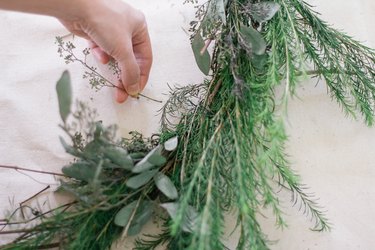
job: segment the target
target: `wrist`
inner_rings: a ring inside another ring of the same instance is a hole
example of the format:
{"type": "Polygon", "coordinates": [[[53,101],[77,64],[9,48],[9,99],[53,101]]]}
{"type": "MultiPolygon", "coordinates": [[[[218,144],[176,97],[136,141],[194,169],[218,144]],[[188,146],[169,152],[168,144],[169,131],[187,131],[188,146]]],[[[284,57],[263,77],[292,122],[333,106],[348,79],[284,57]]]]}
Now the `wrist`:
{"type": "Polygon", "coordinates": [[[51,8],[50,13],[48,13],[48,15],[53,16],[59,19],[63,19],[69,21],[76,21],[80,20],[85,19],[89,16],[89,13],[93,7],[97,5],[97,3],[101,0],[54,0],[50,2],[55,2],[55,6],[51,8]]]}

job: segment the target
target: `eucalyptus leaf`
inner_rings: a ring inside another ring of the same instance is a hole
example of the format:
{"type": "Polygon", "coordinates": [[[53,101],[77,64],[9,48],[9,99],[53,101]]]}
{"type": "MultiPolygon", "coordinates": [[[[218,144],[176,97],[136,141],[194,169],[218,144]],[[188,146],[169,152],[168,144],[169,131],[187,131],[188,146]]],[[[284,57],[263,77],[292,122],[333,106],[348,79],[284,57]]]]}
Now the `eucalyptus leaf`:
{"type": "Polygon", "coordinates": [[[138,234],[142,231],[143,225],[139,224],[131,224],[127,232],[127,236],[134,236],[138,234]]]}
{"type": "Polygon", "coordinates": [[[176,188],[172,181],[171,181],[169,177],[168,177],[162,173],[159,173],[154,176],[154,180],[156,185],[161,192],[166,196],[171,199],[174,200],[178,198],[178,193],[176,188]]]}
{"type": "Polygon", "coordinates": [[[250,14],[256,21],[260,23],[268,21],[273,18],[275,14],[279,11],[280,7],[279,3],[268,1],[266,2],[262,2],[253,4],[249,4],[249,8],[250,14]]]}
{"type": "Polygon", "coordinates": [[[124,207],[118,212],[117,213],[115,217],[114,222],[117,226],[119,226],[123,227],[127,225],[135,208],[136,208],[138,202],[137,201],[133,201],[124,207]]]}
{"type": "Polygon", "coordinates": [[[164,143],[164,149],[168,151],[173,151],[177,148],[178,144],[178,137],[176,136],[168,140],[164,143]]]}
{"type": "Polygon", "coordinates": [[[100,155],[102,155],[104,148],[105,148],[103,144],[100,140],[93,140],[87,144],[83,150],[83,156],[87,159],[93,160],[96,161],[100,158],[100,155]]]}
{"type": "Polygon", "coordinates": [[[128,180],[126,183],[126,184],[129,188],[136,189],[137,189],[142,186],[149,182],[152,178],[158,171],[159,170],[147,170],[149,171],[145,171],[140,174],[139,174],[128,179],[128,180]]]}
{"type": "Polygon", "coordinates": [[[71,84],[70,75],[68,71],[64,71],[61,77],[58,81],[56,85],[56,89],[58,97],[59,106],[59,110],[61,118],[63,121],[65,123],[68,116],[71,112],[72,98],[72,89],[71,84]]]}
{"type": "Polygon", "coordinates": [[[221,20],[224,25],[226,24],[226,18],[225,7],[227,0],[217,0],[216,3],[216,11],[218,16],[221,20]]]}
{"type": "Polygon", "coordinates": [[[129,204],[121,209],[116,215],[114,221],[117,226],[126,227],[133,214],[135,209],[137,209],[131,222],[128,231],[129,236],[135,235],[139,233],[144,225],[149,221],[152,216],[153,211],[153,207],[151,201],[140,201],[138,208],[137,205],[138,201],[134,201],[129,204]]]}
{"type": "Polygon", "coordinates": [[[257,55],[262,55],[265,53],[267,44],[266,43],[266,42],[260,33],[256,30],[254,28],[243,25],[241,25],[240,30],[241,34],[241,38],[242,38],[245,44],[244,45],[251,50],[251,53],[253,53],[257,55]]]}
{"type": "Polygon", "coordinates": [[[265,66],[267,62],[268,56],[267,58],[267,54],[259,55],[253,54],[251,58],[251,61],[253,65],[255,68],[260,70],[264,69],[265,66]]]}
{"type": "Polygon", "coordinates": [[[194,54],[195,59],[198,66],[201,71],[206,75],[208,75],[210,70],[211,63],[211,59],[210,55],[206,49],[203,54],[201,52],[204,47],[205,47],[205,43],[202,37],[198,32],[194,37],[192,41],[192,47],[194,54]]]}
{"type": "Polygon", "coordinates": [[[139,162],[138,162],[132,170],[133,173],[141,173],[145,171],[149,170],[154,167],[156,166],[150,163],[146,160],[143,159],[139,162]]]}
{"type": "Polygon", "coordinates": [[[79,157],[81,156],[80,152],[75,148],[74,147],[69,145],[62,137],[59,137],[61,143],[66,152],[67,153],[74,156],[79,157]]]}
{"type": "Polygon", "coordinates": [[[67,166],[62,167],[62,171],[65,175],[78,180],[89,182],[93,180],[95,176],[95,171],[97,170],[88,163],[84,162],[77,162],[67,166]]]}
{"type": "Polygon", "coordinates": [[[106,147],[104,153],[104,155],[108,158],[115,164],[127,170],[131,170],[134,166],[134,164],[132,158],[131,158],[126,150],[122,148],[118,147],[106,147]]]}
{"type": "Polygon", "coordinates": [[[141,152],[133,152],[135,153],[130,153],[129,155],[134,161],[139,160],[145,157],[146,154],[141,152]]]}
{"type": "Polygon", "coordinates": [[[156,166],[160,159],[159,159],[162,153],[162,147],[159,145],[152,150],[139,162],[138,162],[132,170],[132,172],[136,173],[140,173],[144,171],[148,170],[156,166]]]}
{"type": "MultiPolygon", "coordinates": [[[[197,226],[198,214],[195,208],[189,205],[186,209],[182,221],[182,230],[186,232],[193,232],[196,228],[197,226]]],[[[179,210],[180,204],[176,202],[172,203],[164,203],[160,205],[161,207],[165,209],[173,220],[176,220],[179,210]]]]}
{"type": "Polygon", "coordinates": [[[152,154],[152,156],[148,158],[148,162],[154,165],[159,167],[165,165],[167,161],[165,157],[161,155],[154,154],[153,156],[152,154]]]}

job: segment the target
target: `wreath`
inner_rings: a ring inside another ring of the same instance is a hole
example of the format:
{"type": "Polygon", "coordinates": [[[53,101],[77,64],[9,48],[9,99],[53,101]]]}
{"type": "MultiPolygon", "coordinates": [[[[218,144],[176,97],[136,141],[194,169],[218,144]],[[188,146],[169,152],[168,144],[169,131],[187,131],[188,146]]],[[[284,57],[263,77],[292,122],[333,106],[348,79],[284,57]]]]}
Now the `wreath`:
{"type": "MultiPolygon", "coordinates": [[[[202,84],[171,88],[170,97],[161,110],[160,134],[147,138],[134,131],[128,139],[118,138],[115,126],[106,127],[96,119],[95,112],[82,102],[73,103],[69,73],[65,71],[56,86],[63,129],[68,139],[59,138],[67,153],[76,159],[62,168],[59,191],[74,195],[74,201],[41,214],[37,213],[23,223],[13,222],[11,216],[3,225],[22,224],[21,228],[11,231],[1,230],[0,234],[20,233],[17,239],[1,249],[36,249],[58,247],[64,249],[109,249],[113,242],[121,236],[141,235],[144,224],[156,217],[161,231],[153,235],[142,235],[136,239],[134,250],[155,249],[159,246],[174,250],[179,249],[210,250],[227,249],[222,239],[225,224],[224,216],[234,210],[239,237],[236,249],[269,249],[270,242],[260,226],[257,217],[264,208],[272,209],[277,228],[286,226],[278,195],[280,189],[290,191],[293,201],[312,221],[312,230],[321,231],[330,230],[330,224],[313,197],[306,190],[299,177],[290,167],[285,149],[288,136],[284,128],[284,120],[288,99],[293,96],[299,83],[308,77],[317,77],[327,84],[331,98],[339,104],[345,113],[355,117],[359,114],[370,127],[374,122],[375,76],[375,51],[334,29],[321,19],[308,3],[298,0],[257,1],[253,0],[210,0],[203,4],[190,0],[196,7],[196,20],[191,23],[191,44],[198,67],[208,77],[202,84]],[[283,86],[282,98],[275,97],[275,88],[283,86]]],[[[59,53],[67,63],[80,62],[87,68],[85,75],[94,89],[106,86],[115,87],[112,83],[76,55],[74,45],[58,37],[59,53]]],[[[112,70],[118,74],[116,63],[111,63],[112,70]]],[[[84,50],[84,56],[90,54],[89,50],[84,50]]]]}

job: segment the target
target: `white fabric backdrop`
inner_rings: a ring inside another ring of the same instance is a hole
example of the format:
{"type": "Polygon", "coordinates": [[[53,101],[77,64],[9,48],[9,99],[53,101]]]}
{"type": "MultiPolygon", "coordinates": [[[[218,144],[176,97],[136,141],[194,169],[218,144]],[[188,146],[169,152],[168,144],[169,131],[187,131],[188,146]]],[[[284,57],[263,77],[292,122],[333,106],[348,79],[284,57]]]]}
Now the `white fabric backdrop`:
{"type": "MultiPolygon", "coordinates": [[[[59,119],[55,89],[55,83],[64,69],[69,69],[73,77],[75,97],[88,101],[90,105],[97,108],[102,120],[108,124],[117,123],[123,136],[133,129],[147,134],[157,131],[159,117],[155,113],[161,106],[146,100],[132,100],[120,106],[113,101],[111,89],[104,89],[97,93],[91,90],[82,78],[82,68],[78,65],[67,65],[57,56],[54,36],[64,35],[68,32],[53,18],[0,11],[0,165],[12,165],[46,171],[57,171],[71,159],[63,152],[57,137],[62,133],[58,127],[59,119]]],[[[289,129],[290,137],[289,149],[293,166],[302,176],[305,182],[317,196],[321,198],[319,202],[328,210],[327,214],[335,226],[333,231],[328,233],[315,233],[307,230],[310,225],[297,209],[285,204],[290,227],[283,231],[274,230],[272,218],[262,220],[263,227],[272,240],[280,240],[271,248],[286,250],[315,249],[375,249],[375,239],[372,235],[375,230],[375,190],[373,186],[373,180],[375,176],[375,155],[373,151],[375,140],[375,129],[366,128],[360,121],[353,121],[344,117],[339,107],[327,97],[325,84],[311,81],[301,84],[298,94],[300,98],[289,102],[289,129]]],[[[186,30],[194,15],[192,5],[182,5],[182,1],[162,0],[154,1],[140,0],[130,3],[144,11],[148,20],[155,58],[150,81],[144,93],[155,98],[165,100],[168,88],[166,84],[184,84],[202,81],[202,76],[196,66],[190,48],[186,30]]],[[[373,28],[375,12],[375,3],[371,0],[333,0],[329,1],[311,0],[312,4],[317,5],[324,18],[338,28],[343,29],[371,47],[375,47],[375,34],[373,28]]],[[[55,181],[49,176],[32,174],[41,184],[34,181],[26,176],[14,171],[0,169],[0,216],[10,209],[10,199],[15,205],[55,181]]],[[[82,47],[86,45],[84,41],[76,38],[75,43],[82,47]]],[[[234,222],[228,219],[228,231],[231,231],[234,222]]],[[[227,237],[228,242],[235,242],[235,236],[227,237]]],[[[0,243],[6,240],[5,236],[0,236],[0,243]]]]}

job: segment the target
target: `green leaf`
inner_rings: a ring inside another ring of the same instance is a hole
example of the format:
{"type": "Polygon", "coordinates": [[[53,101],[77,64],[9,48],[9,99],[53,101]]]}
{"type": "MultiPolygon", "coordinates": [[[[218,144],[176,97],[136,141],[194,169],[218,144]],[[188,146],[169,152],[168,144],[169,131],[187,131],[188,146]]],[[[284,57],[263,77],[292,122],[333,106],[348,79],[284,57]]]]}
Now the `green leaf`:
{"type": "Polygon", "coordinates": [[[67,153],[73,156],[80,157],[81,155],[79,151],[75,148],[66,143],[66,141],[61,137],[59,137],[59,139],[62,145],[66,152],[67,153]]]}
{"type": "Polygon", "coordinates": [[[267,54],[259,55],[254,54],[251,58],[251,61],[253,65],[256,69],[260,70],[264,69],[265,66],[267,62],[268,56],[267,58],[267,54]]]}
{"type": "Polygon", "coordinates": [[[64,71],[61,77],[58,81],[56,86],[57,96],[58,94],[59,109],[61,118],[63,121],[65,123],[68,116],[71,112],[72,98],[72,90],[71,86],[70,75],[68,71],[64,71]]]}
{"type": "Polygon", "coordinates": [[[141,152],[133,152],[135,153],[130,153],[129,155],[134,161],[139,160],[144,158],[146,154],[141,152]]]}
{"type": "Polygon", "coordinates": [[[205,45],[205,43],[202,37],[198,32],[194,37],[192,41],[192,47],[194,54],[195,59],[198,66],[201,71],[206,75],[208,75],[210,70],[211,62],[211,58],[207,50],[205,50],[203,54],[201,52],[205,45]]]}
{"type": "Polygon", "coordinates": [[[159,167],[165,165],[167,161],[165,157],[161,155],[153,154],[155,155],[153,155],[148,158],[148,162],[154,165],[159,167]]]}
{"type": "Polygon", "coordinates": [[[141,173],[141,174],[134,176],[128,179],[128,180],[126,183],[126,184],[129,188],[136,189],[137,189],[142,186],[149,182],[154,175],[159,171],[157,170],[149,170],[151,171],[146,171],[141,173]]]}
{"type": "Polygon", "coordinates": [[[136,224],[143,226],[144,225],[148,222],[152,215],[154,210],[154,206],[153,206],[152,202],[148,201],[142,201],[137,212],[135,215],[133,222],[136,224]]]}
{"type": "Polygon", "coordinates": [[[101,157],[103,153],[104,148],[105,148],[103,144],[100,140],[93,140],[87,144],[83,150],[83,155],[85,159],[89,159],[95,161],[99,160],[101,157]]]}
{"type": "Polygon", "coordinates": [[[131,158],[126,150],[122,148],[118,147],[106,147],[105,150],[104,155],[108,158],[115,164],[127,170],[133,170],[131,169],[135,166],[134,165],[132,158],[131,158]]]}
{"type": "Polygon", "coordinates": [[[243,25],[241,25],[240,30],[242,40],[243,38],[244,44],[243,44],[249,52],[249,50],[253,53],[257,55],[261,55],[265,53],[266,49],[266,43],[264,39],[260,33],[254,29],[254,28],[243,25]]]}
{"type": "Polygon", "coordinates": [[[163,160],[159,157],[162,157],[162,147],[159,145],[152,150],[139,162],[138,162],[132,170],[132,172],[136,173],[140,173],[144,171],[148,170],[157,165],[159,164],[157,163],[164,163],[162,162],[163,160]]]}
{"type": "Polygon", "coordinates": [[[127,235],[128,236],[134,236],[138,234],[142,231],[143,225],[137,224],[131,224],[128,230],[127,235]]]}
{"type": "Polygon", "coordinates": [[[123,227],[127,225],[135,208],[136,208],[138,201],[133,201],[126,206],[121,209],[116,215],[114,221],[114,223],[118,226],[119,226],[123,227]]]}
{"type": "MultiPolygon", "coordinates": [[[[186,209],[182,221],[182,230],[186,232],[191,232],[195,230],[197,225],[198,214],[195,208],[189,205],[186,209]]],[[[168,213],[173,220],[176,220],[177,216],[178,216],[180,204],[176,202],[172,203],[164,203],[160,205],[162,207],[167,210],[168,213]]]]}
{"type": "Polygon", "coordinates": [[[216,3],[216,10],[217,14],[221,20],[224,25],[226,24],[226,20],[225,7],[227,1],[221,0],[217,0],[216,3]]]}
{"type": "Polygon", "coordinates": [[[164,149],[168,151],[173,151],[177,148],[178,144],[178,137],[176,136],[168,140],[164,143],[164,149]]]}
{"type": "Polygon", "coordinates": [[[153,210],[153,206],[151,202],[149,201],[141,201],[138,207],[137,206],[138,201],[134,201],[129,204],[121,209],[116,215],[114,221],[114,223],[118,226],[124,227],[128,225],[129,221],[130,220],[135,209],[137,209],[131,222],[130,223],[129,229],[128,231],[128,235],[131,236],[138,234],[141,230],[143,226],[147,223],[152,216],[153,210]]]}
{"type": "Polygon", "coordinates": [[[62,168],[62,172],[66,175],[72,178],[83,181],[89,182],[93,180],[95,176],[95,171],[96,169],[94,168],[89,164],[85,162],[76,162],[78,163],[74,163],[69,166],[65,166],[62,168]]]}
{"type": "Polygon", "coordinates": [[[169,177],[168,177],[162,173],[159,173],[154,176],[154,180],[156,185],[161,192],[166,196],[171,199],[174,200],[178,198],[178,193],[176,188],[172,181],[171,181],[169,177]]]}
{"type": "Polygon", "coordinates": [[[141,173],[150,169],[156,166],[150,163],[146,160],[143,159],[139,162],[138,162],[132,170],[132,172],[137,173],[141,173]]]}
{"type": "Polygon", "coordinates": [[[250,15],[258,22],[260,23],[268,21],[273,18],[275,14],[279,11],[280,7],[279,3],[269,1],[267,2],[262,2],[253,4],[249,4],[250,15]]]}

